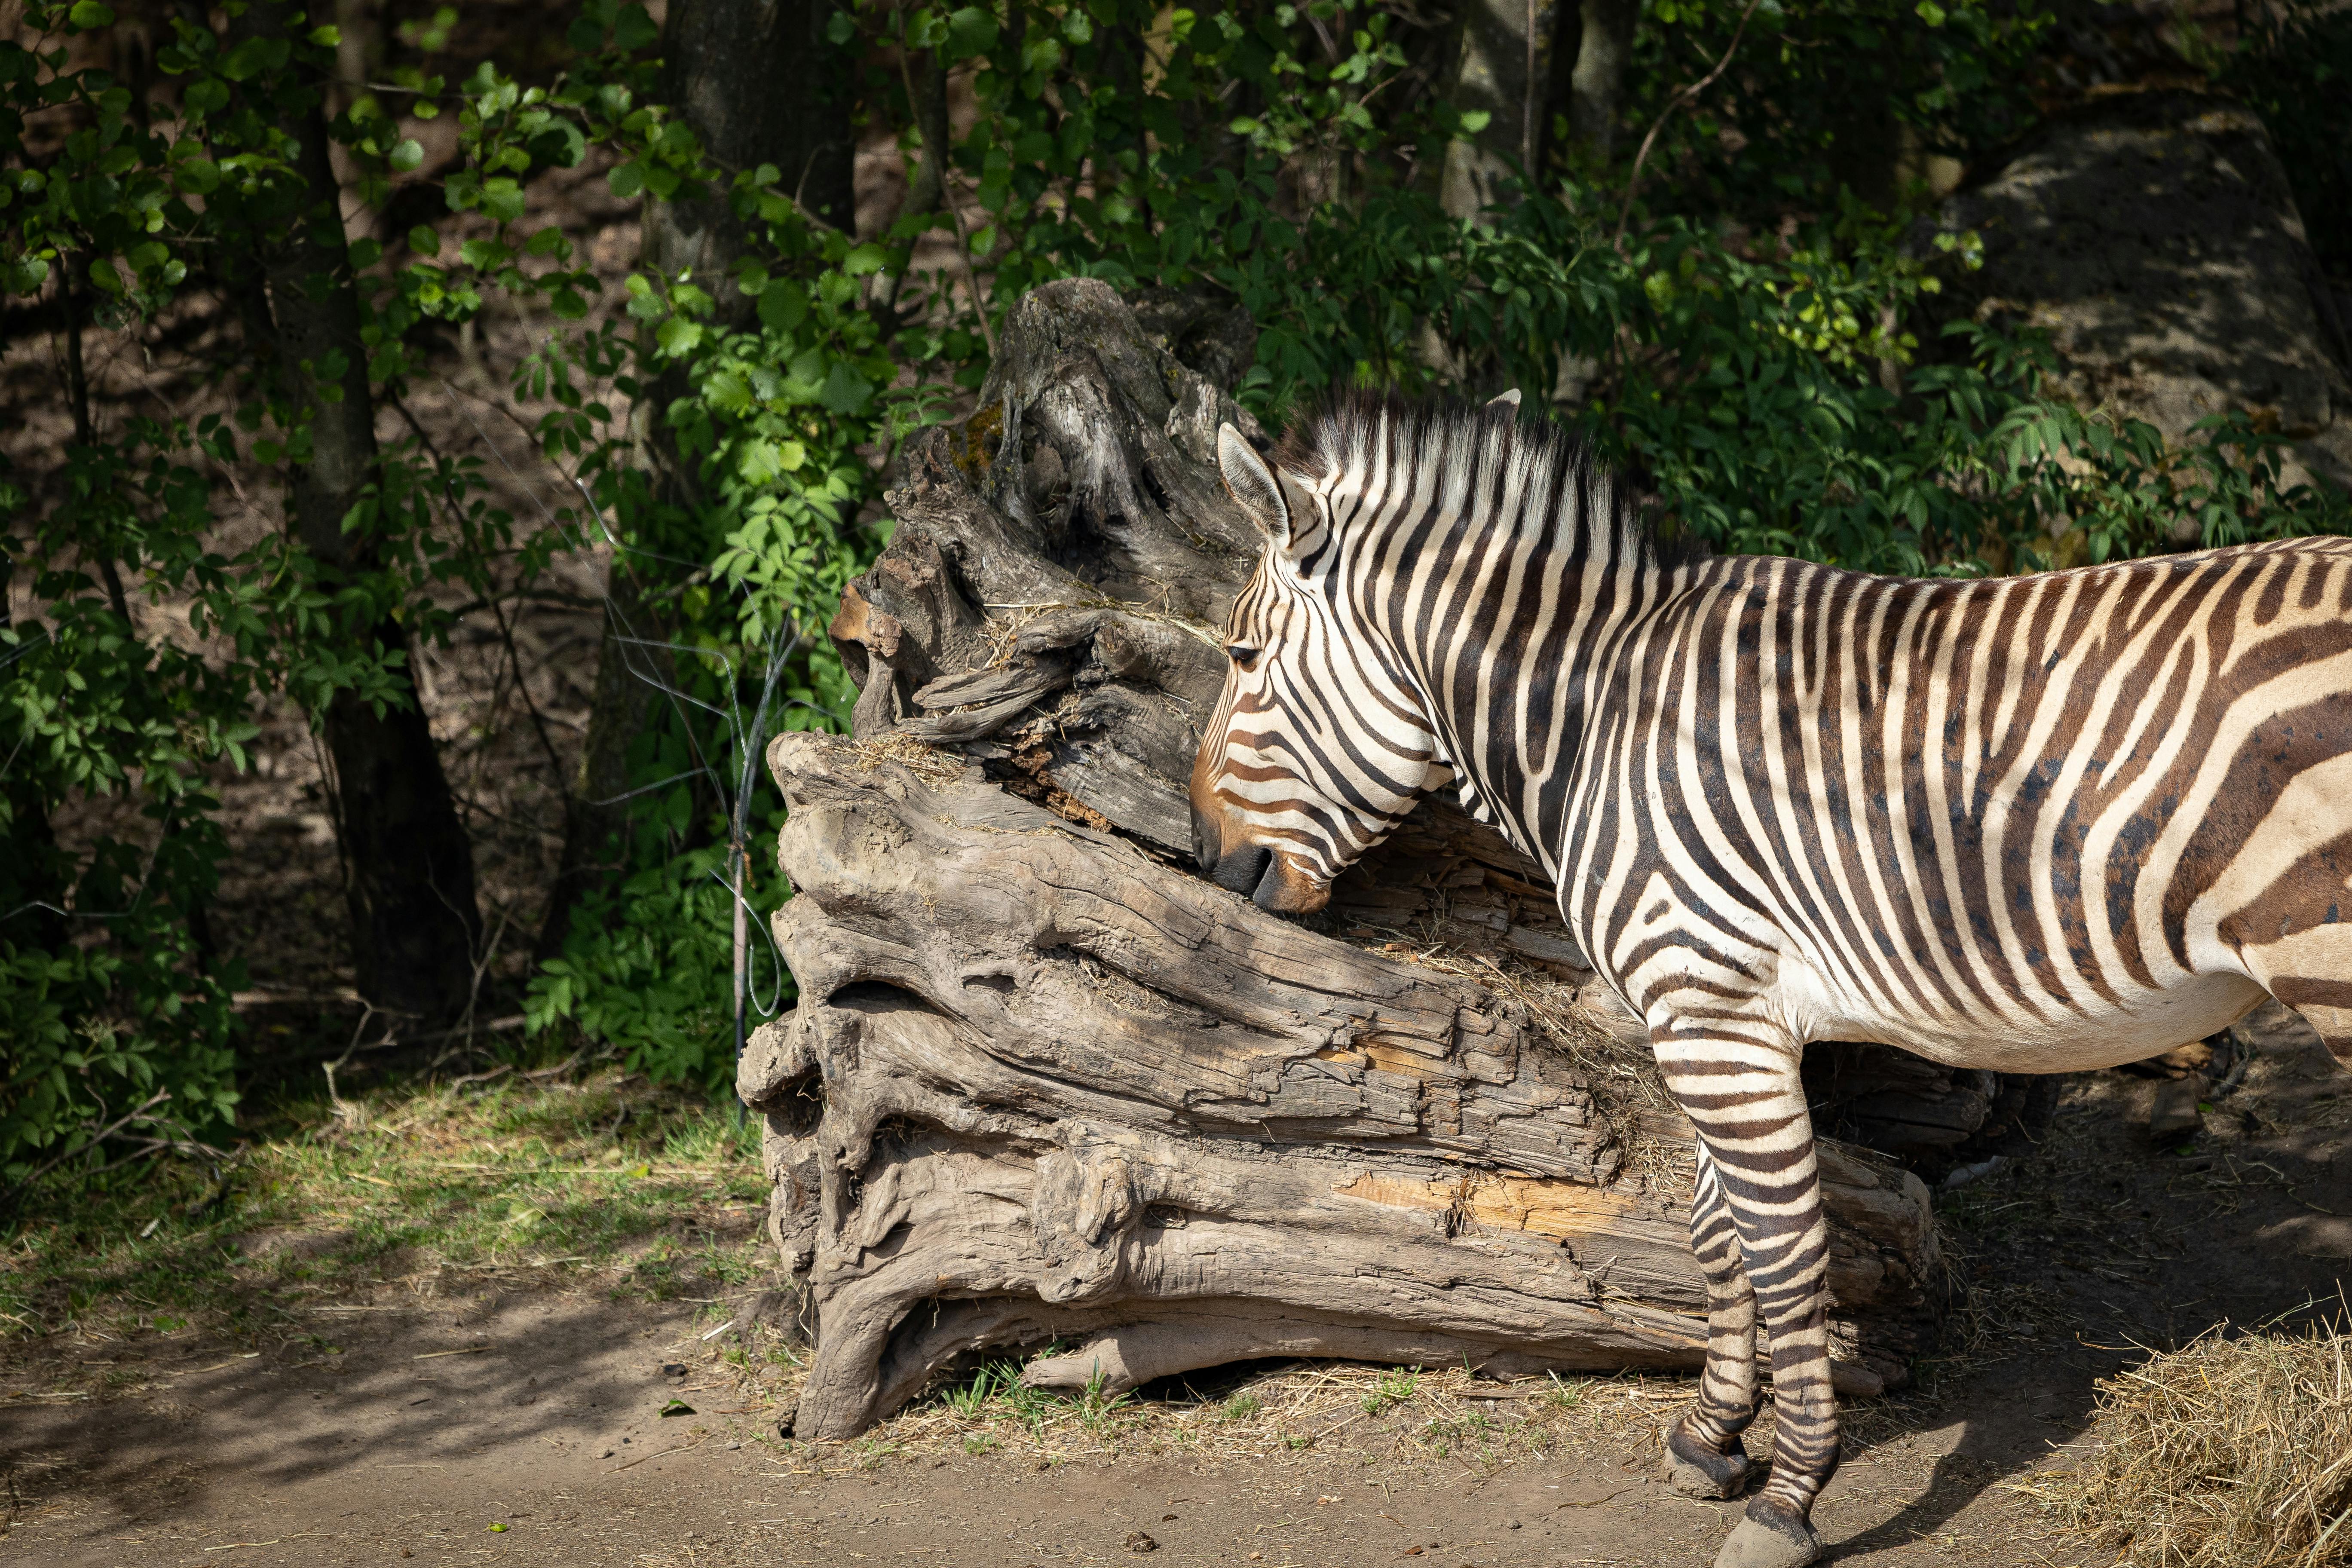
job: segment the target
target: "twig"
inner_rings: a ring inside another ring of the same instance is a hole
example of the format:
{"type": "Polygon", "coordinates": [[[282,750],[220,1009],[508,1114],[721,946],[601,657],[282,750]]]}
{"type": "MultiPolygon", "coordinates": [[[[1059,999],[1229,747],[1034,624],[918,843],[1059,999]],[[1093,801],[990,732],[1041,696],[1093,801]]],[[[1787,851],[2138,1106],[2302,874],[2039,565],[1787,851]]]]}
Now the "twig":
{"type": "Polygon", "coordinates": [[[1621,252],[1643,165],[1658,135],[1672,114],[1696,98],[1727,68],[1759,0],[1748,0],[1733,37],[1721,58],[1706,75],[1678,91],[1668,102],[1646,133],[1632,166],[1619,221],[1612,246],[1621,252]]]}
{"type": "MultiPolygon", "coordinates": [[[[966,285],[991,361],[996,356],[997,345],[985,304],[980,291],[967,232],[953,187],[947,148],[925,146],[926,158],[935,162],[940,172],[940,198],[950,217],[957,240],[957,249],[966,285]]],[[[911,106],[916,100],[908,58],[909,51],[901,48],[899,60],[900,73],[911,106]]]]}
{"type": "Polygon", "coordinates": [[[671,1447],[640,1456],[616,1467],[606,1473],[617,1473],[656,1458],[698,1447],[704,1439],[698,1438],[691,1441],[676,1445],[671,1447]]]}
{"type": "Polygon", "coordinates": [[[17,1198],[51,1170],[98,1145],[129,1124],[142,1118],[150,1110],[173,1098],[170,1089],[161,1089],[138,1107],[93,1135],[36,1168],[8,1189],[6,1203],[0,1205],[0,1213],[13,1206],[17,1198]]]}

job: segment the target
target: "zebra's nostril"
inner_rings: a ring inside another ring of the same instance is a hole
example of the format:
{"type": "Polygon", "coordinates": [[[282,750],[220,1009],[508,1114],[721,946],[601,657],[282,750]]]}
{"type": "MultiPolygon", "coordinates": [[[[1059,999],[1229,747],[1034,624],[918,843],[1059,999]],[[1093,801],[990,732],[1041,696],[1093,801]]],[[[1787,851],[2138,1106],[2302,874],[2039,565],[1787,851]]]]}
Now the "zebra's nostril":
{"type": "Polygon", "coordinates": [[[1192,840],[1197,866],[1205,874],[1214,871],[1218,857],[1218,838],[1206,816],[1196,806],[1192,812],[1192,840]]]}
{"type": "Polygon", "coordinates": [[[1224,857],[1217,862],[1211,875],[1213,881],[1229,890],[1247,896],[1255,889],[1273,857],[1271,850],[1261,845],[1247,845],[1224,857]]]}

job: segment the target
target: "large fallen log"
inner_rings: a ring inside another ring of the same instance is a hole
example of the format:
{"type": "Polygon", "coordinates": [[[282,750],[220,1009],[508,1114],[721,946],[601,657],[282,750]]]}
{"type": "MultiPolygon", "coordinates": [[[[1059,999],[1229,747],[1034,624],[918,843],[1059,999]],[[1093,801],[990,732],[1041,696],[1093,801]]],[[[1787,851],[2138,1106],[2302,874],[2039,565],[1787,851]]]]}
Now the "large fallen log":
{"type": "MultiPolygon", "coordinates": [[[[778,857],[796,892],[774,921],[801,1000],[747,1050],[739,1088],[766,1120],[773,1234],[813,1304],[817,1342],[796,1430],[817,1438],[853,1435],[977,1352],[1059,1340],[1076,1348],[1029,1363],[1034,1383],[1117,1388],[1242,1358],[1299,1354],[1468,1364],[1486,1373],[1699,1364],[1705,1294],[1685,1233],[1690,1131],[1663,1096],[1639,1031],[1586,971],[1538,867],[1440,801],[1338,885],[1330,910],[1307,922],[1272,915],[1192,874],[1182,781],[1223,669],[1213,630],[1253,563],[1255,539],[1214,478],[1216,425],[1255,426],[1169,345],[1206,342],[1228,367],[1245,325],[1179,297],[1145,300],[1150,329],[1108,287],[1077,280],[1039,289],[1016,307],[974,416],[910,440],[890,502],[900,525],[887,553],[847,594],[832,632],[861,688],[852,740],[785,735],[768,756],[790,810],[778,857]]],[[[1859,1394],[1900,1381],[1937,1296],[1941,1272],[1925,1186],[1891,1158],[1835,1144],[1824,1150],[1839,1384],[1859,1394]]]]}

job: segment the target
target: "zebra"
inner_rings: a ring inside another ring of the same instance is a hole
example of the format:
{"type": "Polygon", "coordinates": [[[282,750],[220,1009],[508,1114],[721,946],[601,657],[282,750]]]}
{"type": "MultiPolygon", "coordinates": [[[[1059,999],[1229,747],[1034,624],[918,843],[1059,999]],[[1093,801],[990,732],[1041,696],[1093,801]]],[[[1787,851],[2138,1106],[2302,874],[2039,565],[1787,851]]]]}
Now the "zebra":
{"type": "Polygon", "coordinates": [[[1215,881],[1277,912],[1321,909],[1335,878],[1442,786],[1548,869],[1567,926],[1601,978],[1645,1025],[1669,1089],[1699,1134],[1690,1235],[1707,1286],[1707,1339],[1696,1405],[1671,1428],[1664,1465],[1678,1490],[1736,1499],[1749,1479],[1741,1435],[1758,1409],[1755,1330],[1768,1333],[1777,1427],[1769,1475],[1721,1548],[1716,1568],[1799,1568],[1822,1551],[1809,1513],[1840,1457],[1825,1329],[1827,1238],[1800,1058],[1811,1040],[1881,1041],[1953,1066],[2042,1074],[2115,1066],[2214,1033],[2269,994],[2304,1014],[2340,1059],[2352,1050],[2352,540],[2298,539],[2001,579],[1915,579],[1862,574],[1787,557],[1717,557],[1658,538],[1626,480],[1572,437],[1502,402],[1477,407],[1356,395],[1299,421],[1267,462],[1228,426],[1217,447],[1223,482],[1267,542],[1228,625],[1229,668],[1190,783],[1198,860],[1215,881]]]}

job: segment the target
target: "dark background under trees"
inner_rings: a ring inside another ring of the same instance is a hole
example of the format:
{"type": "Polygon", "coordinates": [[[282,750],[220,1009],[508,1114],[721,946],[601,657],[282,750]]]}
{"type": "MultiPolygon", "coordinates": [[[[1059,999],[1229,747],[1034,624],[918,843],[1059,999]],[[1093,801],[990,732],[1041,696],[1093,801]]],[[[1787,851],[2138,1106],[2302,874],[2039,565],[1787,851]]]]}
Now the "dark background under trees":
{"type": "Polygon", "coordinates": [[[1086,273],[1125,290],[1267,425],[1339,385],[1527,395],[1649,473],[1662,522],[1724,549],[1793,552],[1867,570],[1982,574],[2352,526],[2307,427],[2260,403],[2162,429],[2084,396],[2033,329],[1969,287],[1987,240],[1950,214],[2072,117],[2130,96],[2252,112],[2301,214],[2308,292],[2340,368],[2352,275],[2352,13],[2298,4],[1897,3],[1338,1],[1177,10],[1121,0],[1062,5],[545,4],[146,6],[12,5],[0,41],[0,1187],[226,1148],[253,1092],[359,1047],[440,1063],[609,1051],[658,1078],[723,1080],[742,1027],[792,995],[758,925],[786,892],[758,851],[779,810],[757,779],[763,735],[845,725],[855,696],[825,626],[892,526],[881,499],[898,443],[921,426],[971,418],[1004,310],[1037,282],[1086,273]]]}

